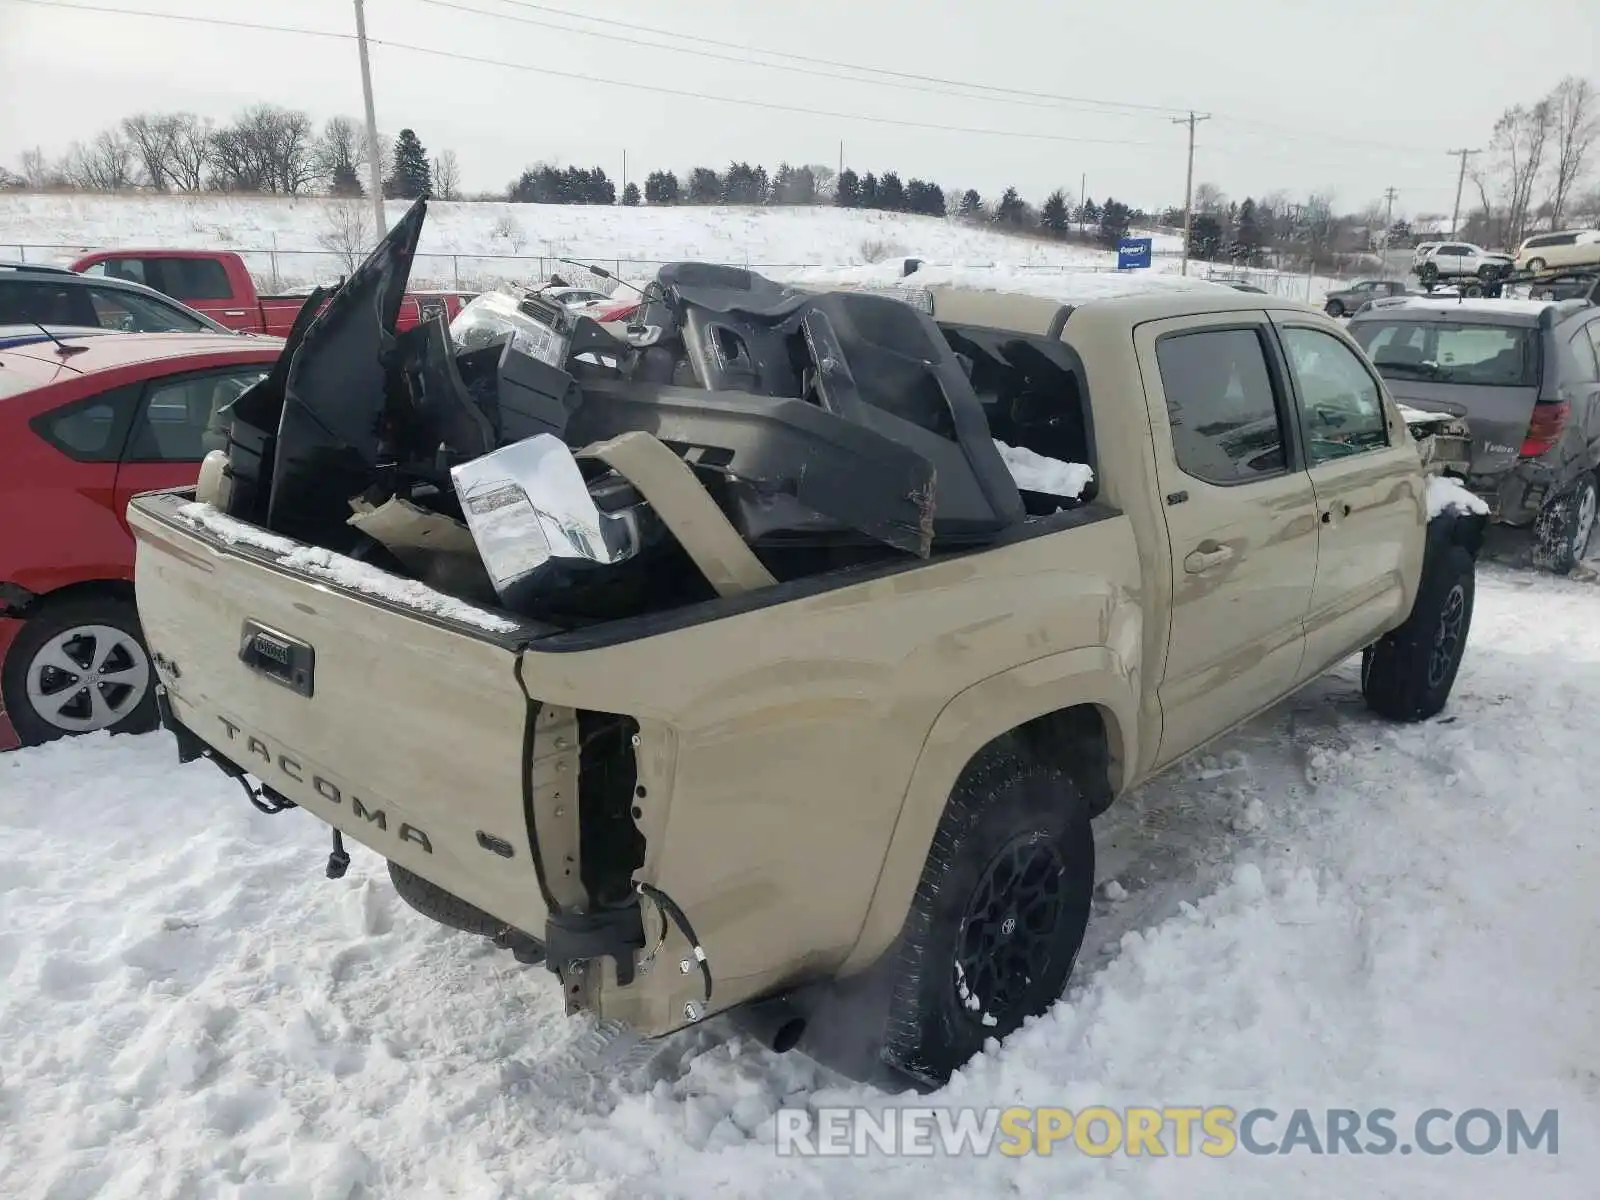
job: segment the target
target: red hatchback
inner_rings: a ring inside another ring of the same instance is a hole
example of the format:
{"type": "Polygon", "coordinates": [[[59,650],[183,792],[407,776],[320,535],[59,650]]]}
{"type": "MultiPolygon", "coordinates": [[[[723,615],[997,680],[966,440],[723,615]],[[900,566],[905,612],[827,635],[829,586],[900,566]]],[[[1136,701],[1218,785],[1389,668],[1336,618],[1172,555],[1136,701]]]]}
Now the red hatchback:
{"type": "Polygon", "coordinates": [[[0,750],[100,729],[122,732],[148,729],[155,724],[154,675],[143,644],[133,592],[134,542],[124,519],[128,501],[135,493],[193,483],[216,412],[269,370],[283,344],[279,338],[237,338],[214,334],[121,334],[96,329],[0,327],[0,750]]]}

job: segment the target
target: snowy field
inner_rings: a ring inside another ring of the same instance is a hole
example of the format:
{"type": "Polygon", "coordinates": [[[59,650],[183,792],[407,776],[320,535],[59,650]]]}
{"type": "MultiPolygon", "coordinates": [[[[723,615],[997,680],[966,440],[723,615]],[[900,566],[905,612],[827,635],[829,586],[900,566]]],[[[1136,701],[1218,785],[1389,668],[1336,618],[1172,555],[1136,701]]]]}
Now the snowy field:
{"type": "MultiPolygon", "coordinates": [[[[413,278],[430,286],[486,287],[505,279],[543,278],[564,257],[598,263],[626,278],[644,279],[663,261],[691,259],[751,266],[781,277],[806,266],[849,266],[910,256],[946,266],[994,265],[1043,272],[1111,270],[1116,255],[1092,248],[1017,237],[938,218],[835,208],[616,207],[435,202],[431,203],[413,278]]],[[[343,267],[325,248],[329,234],[353,217],[358,230],[371,230],[368,204],[310,199],[0,194],[0,257],[67,263],[87,250],[115,247],[230,249],[241,253],[262,287],[287,288],[338,277],[343,267]]],[[[1178,272],[1181,238],[1156,233],[1152,273],[1178,272]]],[[[1252,271],[1254,284],[1302,299],[1307,295],[1307,278],[1252,271]]],[[[1336,282],[1321,277],[1310,282],[1316,301],[1336,282]]],[[[388,202],[386,212],[391,224],[403,214],[404,202],[388,202]]]]}
{"type": "Polygon", "coordinates": [[[325,831],[306,815],[262,816],[210,765],[176,766],[168,735],[89,739],[0,757],[0,1195],[43,1199],[218,1197],[252,1200],[563,1196],[942,1197],[1406,1198],[1594,1197],[1600,1161],[1600,1003],[1595,860],[1600,831],[1591,755],[1600,733],[1600,627],[1595,586],[1486,564],[1469,651],[1448,713],[1421,727],[1386,726],[1363,711],[1354,663],[1126,799],[1101,824],[1101,898],[1073,991],[1048,1015],[970,1065],[933,1103],[1347,1108],[1559,1110],[1559,1154],[1091,1159],[1066,1148],[1047,1158],[799,1159],[774,1154],[773,1113],[781,1105],[910,1103],[827,1077],[800,1054],[774,1057],[712,1024],[664,1047],[645,1072],[590,1071],[548,974],[417,917],[396,898],[379,861],[359,849],[344,881],[324,881],[325,831]]]}

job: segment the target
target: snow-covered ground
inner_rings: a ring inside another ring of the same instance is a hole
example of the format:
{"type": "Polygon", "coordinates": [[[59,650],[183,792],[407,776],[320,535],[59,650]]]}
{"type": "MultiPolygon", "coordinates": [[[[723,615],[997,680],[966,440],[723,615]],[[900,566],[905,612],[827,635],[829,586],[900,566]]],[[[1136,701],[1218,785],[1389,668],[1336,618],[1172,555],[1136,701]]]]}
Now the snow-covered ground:
{"type": "MultiPolygon", "coordinates": [[[[563,257],[599,264],[629,279],[645,278],[663,261],[692,259],[751,266],[779,277],[804,266],[845,266],[914,256],[943,265],[996,265],[1044,272],[1111,270],[1116,256],[1093,248],[1011,236],[952,220],[830,207],[617,207],[434,202],[431,206],[414,272],[415,281],[430,286],[487,287],[504,279],[544,278],[563,257]]],[[[368,236],[371,219],[368,203],[317,199],[27,194],[0,194],[0,256],[65,263],[91,248],[132,247],[230,249],[240,253],[262,286],[291,287],[335,278],[346,268],[325,247],[347,227],[368,236]]],[[[1181,238],[1155,233],[1152,273],[1177,272],[1181,238]]],[[[1253,271],[1251,282],[1296,298],[1307,296],[1307,278],[1253,271]]],[[[1319,278],[1310,283],[1316,301],[1336,282],[1319,278]]],[[[404,201],[385,205],[391,224],[405,211],[404,201]]],[[[1204,275],[1206,266],[1193,263],[1191,271],[1204,275]]]]}
{"type": "Polygon", "coordinates": [[[1363,711],[1353,663],[1118,804],[1099,830],[1103,887],[1074,989],[1052,1012],[967,1068],[932,1104],[1207,1105],[1397,1110],[1403,1124],[1426,1108],[1559,1110],[1559,1154],[1093,1158],[1062,1148],[1048,1158],[798,1159],[774,1154],[771,1115],[780,1104],[905,1103],[829,1077],[797,1053],[776,1058],[712,1024],[667,1047],[642,1076],[584,1069],[583,1027],[566,1020],[548,974],[417,917],[395,897],[379,861],[361,850],[344,881],[324,881],[325,832],[304,814],[262,817],[207,763],[177,767],[168,737],[91,738],[0,757],[0,1195],[37,1198],[227,1197],[248,1200],[570,1196],[1037,1197],[1593,1197],[1600,1163],[1600,938],[1595,860],[1600,830],[1591,753],[1600,732],[1600,628],[1595,587],[1489,564],[1481,572],[1472,642],[1447,715],[1417,728],[1385,725],[1363,711]]]}

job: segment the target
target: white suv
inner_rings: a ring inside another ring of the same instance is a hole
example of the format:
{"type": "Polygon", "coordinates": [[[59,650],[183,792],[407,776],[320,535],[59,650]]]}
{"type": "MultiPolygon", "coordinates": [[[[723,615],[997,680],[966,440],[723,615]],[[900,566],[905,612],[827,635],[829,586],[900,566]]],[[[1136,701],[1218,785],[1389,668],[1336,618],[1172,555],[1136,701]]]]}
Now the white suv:
{"type": "Polygon", "coordinates": [[[1420,247],[1414,259],[1416,273],[1424,284],[1440,279],[1457,279],[1476,276],[1486,281],[1510,272],[1513,264],[1510,255],[1488,251],[1474,244],[1461,242],[1443,242],[1426,248],[1420,247]]]}
{"type": "Polygon", "coordinates": [[[1516,262],[1517,269],[1538,273],[1550,268],[1563,268],[1600,265],[1600,230],[1584,229],[1561,231],[1526,238],[1517,251],[1516,262]]]}

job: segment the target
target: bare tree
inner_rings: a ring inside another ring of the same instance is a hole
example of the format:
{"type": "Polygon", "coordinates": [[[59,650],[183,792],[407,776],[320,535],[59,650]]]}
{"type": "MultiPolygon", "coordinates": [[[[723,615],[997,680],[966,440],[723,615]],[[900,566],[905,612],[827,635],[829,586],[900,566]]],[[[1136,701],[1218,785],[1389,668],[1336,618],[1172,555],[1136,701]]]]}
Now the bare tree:
{"type": "Polygon", "coordinates": [[[453,201],[460,199],[460,171],[457,156],[453,150],[445,150],[433,158],[431,178],[433,196],[440,200],[453,201]]]}
{"type": "Polygon", "coordinates": [[[67,183],[82,190],[111,192],[125,190],[133,185],[135,154],[133,146],[115,131],[105,130],[87,144],[76,142],[72,144],[61,166],[61,175],[67,183]]]}
{"type": "Polygon", "coordinates": [[[327,121],[313,149],[315,167],[320,183],[336,195],[364,195],[361,173],[368,161],[365,133],[353,118],[337,116],[327,121]]]}
{"type": "Polygon", "coordinates": [[[178,190],[186,192],[200,192],[205,185],[207,173],[213,166],[215,155],[215,132],[211,120],[191,113],[172,114],[167,166],[169,183],[178,190]]]}
{"type": "Polygon", "coordinates": [[[214,139],[213,175],[215,183],[221,190],[277,193],[293,195],[303,194],[317,177],[310,118],[304,113],[265,103],[248,107],[233,124],[218,131],[214,139]]]}
{"type": "Polygon", "coordinates": [[[1539,177],[1552,127],[1552,115],[1549,101],[1541,101],[1531,107],[1515,106],[1505,111],[1496,123],[1490,145],[1495,160],[1491,169],[1501,188],[1505,217],[1504,239],[1507,246],[1521,242],[1528,227],[1534,187],[1539,177]]]}
{"type": "Polygon", "coordinates": [[[1217,214],[1227,209],[1227,199],[1225,193],[1215,183],[1201,182],[1194,186],[1192,205],[1193,212],[1217,214]]]}
{"type": "MultiPolygon", "coordinates": [[[[826,164],[808,164],[816,184],[816,197],[818,203],[831,203],[834,196],[837,171],[826,164]]],[[[953,194],[947,190],[947,195],[953,194]]]]}
{"type": "Polygon", "coordinates": [[[22,153],[20,161],[20,172],[26,187],[33,190],[42,190],[57,185],[60,181],[59,175],[54,167],[50,164],[41,148],[36,147],[22,153]]]}
{"type": "Polygon", "coordinates": [[[1595,89],[1589,81],[1578,76],[1568,76],[1561,81],[1545,100],[1550,109],[1555,152],[1554,173],[1549,198],[1551,229],[1559,228],[1573,190],[1585,174],[1590,152],[1600,131],[1600,118],[1597,114],[1595,89]]]}
{"type": "Polygon", "coordinates": [[[121,128],[143,170],[144,176],[150,187],[157,191],[169,191],[170,169],[175,120],[172,116],[164,114],[135,114],[121,120],[121,128]]]}
{"type": "Polygon", "coordinates": [[[369,240],[370,220],[366,206],[353,197],[331,201],[325,209],[323,225],[318,235],[319,245],[339,259],[347,275],[353,273],[366,254],[369,240]]]}

